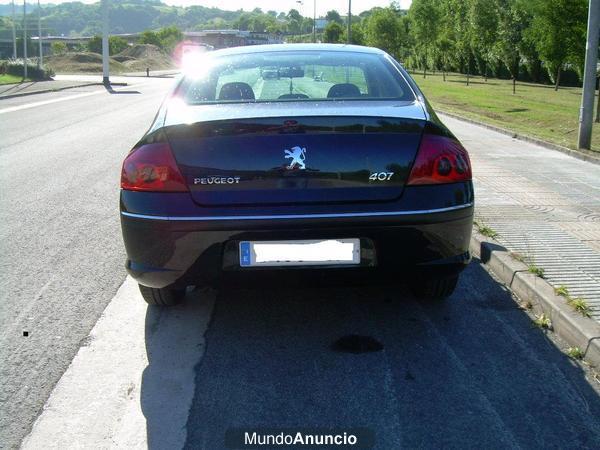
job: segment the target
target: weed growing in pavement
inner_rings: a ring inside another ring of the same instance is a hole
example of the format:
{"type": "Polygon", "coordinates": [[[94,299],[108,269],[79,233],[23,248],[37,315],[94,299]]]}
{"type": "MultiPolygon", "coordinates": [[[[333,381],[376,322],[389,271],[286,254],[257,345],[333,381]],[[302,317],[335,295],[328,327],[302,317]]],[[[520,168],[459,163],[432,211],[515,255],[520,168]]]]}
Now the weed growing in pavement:
{"type": "Polygon", "coordinates": [[[577,312],[581,314],[586,317],[591,317],[591,309],[584,298],[572,298],[566,286],[562,285],[554,289],[556,295],[563,297],[567,300],[567,304],[573,308],[577,312]]]}
{"type": "Polygon", "coordinates": [[[568,290],[566,286],[562,285],[561,286],[555,287],[554,290],[555,294],[566,298],[570,298],[570,295],[568,290]]]}
{"type": "Polygon", "coordinates": [[[528,268],[529,272],[541,278],[544,278],[544,269],[535,265],[536,264],[529,264],[528,268]]]}
{"type": "Polygon", "coordinates": [[[584,352],[578,347],[569,347],[567,350],[567,355],[572,358],[578,360],[582,360],[584,356],[584,352]]]}
{"type": "Polygon", "coordinates": [[[510,256],[514,259],[520,262],[525,263],[526,263],[526,258],[522,255],[520,253],[514,252],[510,252],[510,256]]]}
{"type": "Polygon", "coordinates": [[[552,325],[551,322],[550,318],[543,313],[542,313],[533,320],[534,325],[542,329],[550,329],[552,325]]]}
{"type": "Polygon", "coordinates": [[[569,298],[566,303],[573,308],[577,312],[581,314],[586,317],[591,317],[591,309],[587,303],[584,298],[569,298]]]}
{"type": "Polygon", "coordinates": [[[493,239],[494,238],[498,236],[498,233],[491,228],[482,223],[478,221],[474,221],[474,223],[477,227],[479,232],[480,233],[485,236],[493,239]]]}

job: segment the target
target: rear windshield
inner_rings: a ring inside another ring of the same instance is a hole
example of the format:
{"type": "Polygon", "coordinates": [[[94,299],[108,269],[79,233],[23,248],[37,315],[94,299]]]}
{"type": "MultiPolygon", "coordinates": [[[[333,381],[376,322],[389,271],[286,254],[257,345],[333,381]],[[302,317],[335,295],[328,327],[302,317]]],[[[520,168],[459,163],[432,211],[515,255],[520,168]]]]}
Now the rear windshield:
{"type": "Polygon", "coordinates": [[[355,100],[391,100],[414,101],[414,95],[398,70],[382,55],[343,51],[288,51],[284,52],[270,52],[212,57],[208,55],[198,61],[186,75],[177,93],[189,104],[245,102],[267,102],[355,100]]]}

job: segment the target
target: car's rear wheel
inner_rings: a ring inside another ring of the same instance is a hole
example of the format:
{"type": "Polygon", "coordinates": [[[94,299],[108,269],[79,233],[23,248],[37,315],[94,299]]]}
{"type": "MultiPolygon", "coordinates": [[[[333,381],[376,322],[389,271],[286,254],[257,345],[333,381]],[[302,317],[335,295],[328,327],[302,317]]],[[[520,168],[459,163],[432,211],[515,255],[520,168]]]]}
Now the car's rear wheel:
{"type": "Polygon", "coordinates": [[[185,289],[181,289],[161,288],[162,289],[147,287],[139,284],[139,288],[143,298],[149,305],[162,306],[172,306],[181,303],[185,295],[185,289]]]}
{"type": "Polygon", "coordinates": [[[455,275],[453,276],[434,278],[420,278],[410,283],[411,290],[415,296],[420,299],[442,300],[452,295],[456,287],[460,275],[455,275]]]}

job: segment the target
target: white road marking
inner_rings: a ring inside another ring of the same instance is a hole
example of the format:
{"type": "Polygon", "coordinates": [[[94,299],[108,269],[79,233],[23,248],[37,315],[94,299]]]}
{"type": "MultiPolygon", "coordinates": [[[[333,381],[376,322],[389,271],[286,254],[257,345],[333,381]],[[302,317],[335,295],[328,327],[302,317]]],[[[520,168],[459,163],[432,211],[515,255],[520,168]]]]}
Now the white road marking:
{"type": "Polygon", "coordinates": [[[186,424],[195,389],[195,367],[202,358],[205,347],[204,334],[208,326],[216,296],[209,290],[189,292],[183,305],[172,308],[148,308],[143,301],[134,280],[128,277],[106,309],[90,334],[88,345],[83,345],[69,367],[56,386],[29,434],[22,443],[22,449],[49,449],[164,448],[175,449],[183,447],[187,435],[186,424]]]}
{"type": "MultiPolygon", "coordinates": [[[[0,114],[8,113],[37,107],[55,103],[70,100],[96,95],[104,93],[108,94],[106,90],[103,88],[95,91],[77,94],[65,97],[61,97],[47,100],[29,103],[25,104],[2,109],[0,109],[0,114]]],[[[117,91],[135,88],[142,86],[150,83],[141,83],[134,85],[121,87],[117,88],[113,88],[114,91],[117,91]]]]}

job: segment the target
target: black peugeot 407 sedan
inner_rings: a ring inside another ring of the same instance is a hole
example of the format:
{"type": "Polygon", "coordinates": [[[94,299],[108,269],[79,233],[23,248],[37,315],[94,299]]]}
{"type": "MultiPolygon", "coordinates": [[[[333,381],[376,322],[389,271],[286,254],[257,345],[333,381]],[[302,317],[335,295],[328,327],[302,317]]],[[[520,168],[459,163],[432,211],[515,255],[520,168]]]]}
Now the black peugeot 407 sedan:
{"type": "Polygon", "coordinates": [[[171,305],[181,300],[188,285],[194,285],[276,275],[337,274],[386,274],[406,279],[417,297],[445,298],[453,293],[461,270],[468,264],[474,199],[470,161],[465,149],[437,117],[417,86],[400,64],[381,50],[356,46],[310,44],[236,47],[200,55],[190,62],[161,107],[150,129],[124,160],[121,181],[121,220],[129,273],[138,281],[143,298],[150,304],[171,305]]]}

